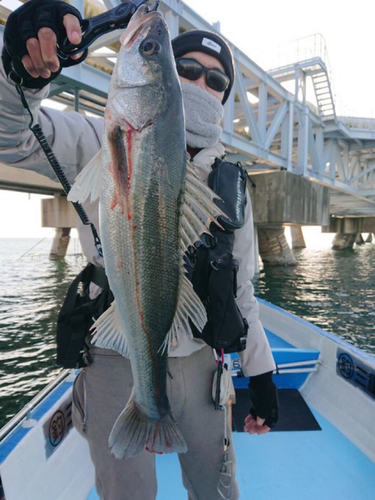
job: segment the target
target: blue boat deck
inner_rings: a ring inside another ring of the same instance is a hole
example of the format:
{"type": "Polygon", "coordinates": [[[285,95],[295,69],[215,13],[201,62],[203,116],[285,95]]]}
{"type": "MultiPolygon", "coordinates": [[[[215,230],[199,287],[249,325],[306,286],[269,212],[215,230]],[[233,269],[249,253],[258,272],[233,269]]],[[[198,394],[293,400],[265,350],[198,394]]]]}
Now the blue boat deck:
{"type": "MultiPolygon", "coordinates": [[[[314,411],[315,416],[323,431],[281,432],[273,432],[262,436],[234,433],[234,442],[237,458],[237,476],[241,493],[240,500],[247,500],[373,500],[375,489],[375,464],[370,460],[326,420],[314,411]]],[[[186,492],[181,483],[179,465],[177,455],[157,456],[157,471],[159,488],[157,500],[187,500],[186,492]]],[[[87,500],[99,500],[94,490],[87,500]]]]}
{"type": "MultiPolygon", "coordinates": [[[[321,428],[319,431],[290,431],[272,432],[262,436],[250,435],[240,432],[234,432],[234,443],[237,459],[237,478],[241,492],[240,500],[373,500],[375,496],[375,464],[368,458],[340,432],[322,416],[310,408],[321,428]]],[[[157,500],[187,500],[187,495],[182,485],[178,457],[173,455],[156,456],[158,483],[159,487],[157,500]]],[[[316,360],[320,356],[318,351],[297,349],[267,330],[268,337],[277,363],[316,360]]],[[[306,378],[307,374],[275,375],[276,382],[279,387],[299,388],[306,378]]],[[[247,378],[234,380],[237,387],[247,387],[247,378]]],[[[99,500],[94,489],[86,500],[99,500]]]]}

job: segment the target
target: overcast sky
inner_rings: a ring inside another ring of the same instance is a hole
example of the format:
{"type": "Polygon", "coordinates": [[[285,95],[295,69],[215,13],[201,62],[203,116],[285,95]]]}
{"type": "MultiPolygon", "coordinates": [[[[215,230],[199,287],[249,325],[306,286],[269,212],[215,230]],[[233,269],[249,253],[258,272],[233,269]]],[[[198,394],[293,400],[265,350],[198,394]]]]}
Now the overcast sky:
{"type": "Polygon", "coordinates": [[[340,2],[336,0],[313,0],[309,1],[293,0],[253,2],[246,0],[219,1],[215,0],[185,0],[188,5],[210,23],[220,21],[222,34],[237,46],[265,70],[278,65],[278,54],[286,51],[280,45],[318,33],[322,35],[326,43],[336,98],[355,116],[370,116],[375,118],[374,88],[375,80],[374,48],[375,44],[374,26],[375,20],[375,3],[371,0],[358,0],[354,2],[340,2]],[[273,58],[274,64],[268,64],[273,58]]]}

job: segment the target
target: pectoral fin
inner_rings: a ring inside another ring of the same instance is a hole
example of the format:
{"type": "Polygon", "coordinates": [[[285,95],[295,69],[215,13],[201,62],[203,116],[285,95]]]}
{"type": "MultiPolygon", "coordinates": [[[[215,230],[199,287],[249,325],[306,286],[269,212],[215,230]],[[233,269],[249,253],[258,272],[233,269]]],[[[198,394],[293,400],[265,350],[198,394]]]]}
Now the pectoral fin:
{"type": "Polygon", "coordinates": [[[69,201],[83,203],[90,197],[90,202],[92,203],[98,199],[99,199],[102,180],[102,164],[101,149],[98,152],[77,176],[73,185],[67,196],[69,201]]]}

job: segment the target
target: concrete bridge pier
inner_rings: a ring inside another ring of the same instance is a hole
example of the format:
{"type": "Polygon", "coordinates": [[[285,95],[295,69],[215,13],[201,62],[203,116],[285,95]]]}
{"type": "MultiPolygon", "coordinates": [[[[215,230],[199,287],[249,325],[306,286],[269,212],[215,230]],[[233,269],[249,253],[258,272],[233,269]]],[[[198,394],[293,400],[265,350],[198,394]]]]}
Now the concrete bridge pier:
{"type": "Polygon", "coordinates": [[[76,213],[71,203],[67,201],[66,195],[52,198],[47,198],[42,200],[42,227],[51,227],[55,228],[55,234],[50,253],[50,258],[56,260],[65,257],[67,252],[70,240],[70,229],[76,227],[76,213]]]}
{"type": "Polygon", "coordinates": [[[328,226],[322,228],[322,232],[335,232],[336,235],[333,241],[332,249],[337,250],[349,248],[353,247],[354,243],[361,244],[365,243],[361,233],[370,233],[366,241],[372,242],[372,233],[374,232],[375,224],[375,217],[344,217],[346,218],[331,217],[328,226]]]}
{"type": "Polygon", "coordinates": [[[293,225],[291,226],[290,227],[291,231],[292,247],[294,249],[302,248],[306,248],[306,245],[302,229],[302,226],[298,225],[293,225]]]}
{"type": "Polygon", "coordinates": [[[57,260],[65,257],[67,252],[70,240],[70,228],[55,228],[55,235],[50,252],[50,259],[57,260]]]}
{"type": "Polygon", "coordinates": [[[357,245],[361,245],[365,244],[365,241],[362,235],[362,233],[358,233],[356,236],[355,242],[357,245]]]}
{"type": "Polygon", "coordinates": [[[358,233],[337,233],[334,238],[332,245],[332,249],[335,250],[340,250],[352,248],[356,240],[357,234],[358,233]]]}
{"type": "Polygon", "coordinates": [[[373,233],[370,232],[367,237],[365,242],[368,243],[372,243],[373,241],[373,233]]]}
{"type": "Polygon", "coordinates": [[[296,265],[296,259],[285,237],[284,230],[284,225],[288,225],[295,229],[295,234],[293,248],[306,246],[302,234],[301,225],[327,225],[329,221],[329,192],[328,188],[286,171],[280,171],[269,174],[259,174],[253,177],[256,185],[250,183],[248,187],[253,208],[254,220],[257,228],[259,244],[259,252],[263,262],[267,264],[278,265],[296,265]]]}
{"type": "Polygon", "coordinates": [[[264,264],[275,265],[296,265],[297,262],[293,253],[285,237],[284,227],[281,225],[276,227],[258,227],[258,233],[259,253],[264,264]]]}

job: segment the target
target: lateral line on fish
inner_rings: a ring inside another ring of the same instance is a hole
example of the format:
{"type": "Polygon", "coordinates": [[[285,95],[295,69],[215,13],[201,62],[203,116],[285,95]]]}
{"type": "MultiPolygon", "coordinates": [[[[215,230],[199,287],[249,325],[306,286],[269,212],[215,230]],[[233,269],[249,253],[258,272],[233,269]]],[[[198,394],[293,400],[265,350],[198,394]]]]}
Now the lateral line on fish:
{"type": "Polygon", "coordinates": [[[148,346],[150,360],[151,360],[156,378],[156,382],[154,387],[155,391],[155,398],[157,402],[159,398],[158,386],[159,388],[159,375],[157,367],[157,352],[156,355],[153,351],[151,334],[145,324],[144,319],[144,313],[142,307],[141,300],[140,285],[137,272],[138,268],[138,257],[136,249],[137,248],[136,241],[136,227],[130,224],[129,216],[128,221],[130,228],[130,232],[132,240],[133,257],[134,267],[134,279],[136,298],[137,307],[140,319],[141,327],[145,335],[148,346]]]}

